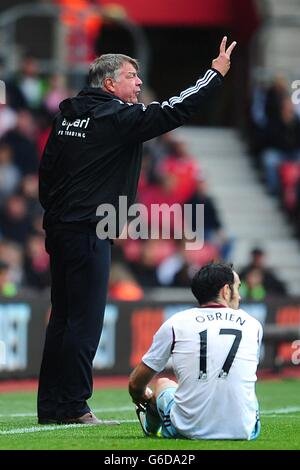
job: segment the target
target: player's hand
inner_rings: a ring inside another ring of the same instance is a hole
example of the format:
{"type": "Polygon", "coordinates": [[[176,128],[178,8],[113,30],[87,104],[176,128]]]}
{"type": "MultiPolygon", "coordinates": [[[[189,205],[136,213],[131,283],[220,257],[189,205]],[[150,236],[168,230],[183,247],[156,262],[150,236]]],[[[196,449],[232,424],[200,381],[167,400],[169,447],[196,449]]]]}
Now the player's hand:
{"type": "Polygon", "coordinates": [[[152,396],[153,398],[153,393],[150,387],[146,387],[144,394],[144,396],[143,397],[146,402],[151,400],[152,396]]]}
{"type": "Polygon", "coordinates": [[[224,36],[221,42],[219,56],[215,59],[212,62],[212,68],[216,69],[217,70],[224,76],[226,75],[230,68],[230,58],[231,54],[237,43],[236,41],[233,41],[230,46],[226,49],[227,38],[228,37],[224,36]]]}
{"type": "Polygon", "coordinates": [[[130,392],[132,400],[136,405],[140,405],[144,406],[148,401],[150,401],[153,395],[153,394],[152,390],[148,387],[147,386],[143,392],[139,391],[135,391],[131,390],[130,392]]]}

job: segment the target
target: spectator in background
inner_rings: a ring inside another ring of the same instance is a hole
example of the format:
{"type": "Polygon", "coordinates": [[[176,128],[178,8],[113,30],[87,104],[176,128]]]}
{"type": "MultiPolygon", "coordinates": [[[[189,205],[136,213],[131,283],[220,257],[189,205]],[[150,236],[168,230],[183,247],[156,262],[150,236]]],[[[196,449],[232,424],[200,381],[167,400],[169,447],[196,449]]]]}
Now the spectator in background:
{"type": "Polygon", "coordinates": [[[7,132],[11,129],[15,128],[17,121],[17,113],[7,105],[4,105],[0,104],[0,139],[7,132]]]}
{"type": "Polygon", "coordinates": [[[4,142],[12,147],[14,163],[23,175],[32,174],[32,173],[37,174],[38,164],[37,148],[36,147],[35,138],[36,126],[32,114],[26,110],[22,110],[17,115],[17,120],[16,127],[8,131],[3,137],[4,142]]]}
{"type": "MultiPolygon", "coordinates": [[[[4,109],[17,110],[25,108],[27,104],[24,96],[18,85],[15,82],[15,80],[12,80],[6,76],[5,61],[0,55],[0,76],[1,78],[5,77],[6,101],[7,106],[4,107],[4,109]]],[[[0,107],[0,118],[1,116],[1,105],[0,107]]],[[[1,129],[0,131],[1,136],[1,129]]],[[[1,128],[1,123],[0,127],[1,128]]]]}
{"type": "Polygon", "coordinates": [[[11,281],[9,275],[9,265],[5,262],[1,260],[0,261],[0,296],[7,297],[12,297],[16,295],[17,294],[17,290],[16,285],[12,282],[11,281]]]}
{"type": "Polygon", "coordinates": [[[38,197],[38,180],[37,175],[32,174],[28,174],[22,179],[21,188],[21,193],[25,198],[28,206],[28,210],[31,216],[35,216],[41,214],[42,212],[38,197]]]}
{"type": "Polygon", "coordinates": [[[185,238],[178,240],[173,240],[176,245],[176,250],[169,254],[159,265],[157,271],[157,275],[160,285],[174,287],[186,287],[190,286],[191,280],[198,268],[214,260],[218,260],[220,257],[220,253],[215,245],[208,243],[204,243],[204,246],[196,251],[192,250],[186,250],[185,245],[187,241],[185,238]]]}
{"type": "Polygon", "coordinates": [[[196,186],[196,176],[199,170],[199,166],[195,159],[190,156],[187,151],[187,147],[185,142],[181,140],[169,141],[169,153],[158,165],[157,172],[158,170],[159,175],[163,175],[165,179],[170,178],[172,182],[170,189],[171,194],[173,191],[174,202],[185,203],[195,190],[196,186]]]}
{"type": "Polygon", "coordinates": [[[290,97],[286,97],[281,102],[279,118],[274,118],[269,121],[264,131],[265,141],[265,149],[262,154],[262,159],[267,186],[270,192],[270,193],[278,195],[280,189],[279,168],[280,164],[286,161],[300,161],[300,120],[296,113],[290,97]]]}
{"type": "Polygon", "coordinates": [[[28,213],[28,208],[26,200],[21,194],[14,194],[8,198],[0,214],[0,233],[3,238],[9,239],[22,244],[24,243],[30,233],[31,225],[30,217],[28,213]]]}
{"type": "Polygon", "coordinates": [[[263,148],[263,143],[264,129],[267,122],[265,106],[266,100],[266,86],[263,80],[257,80],[253,85],[251,92],[250,104],[249,109],[249,126],[248,130],[249,146],[250,151],[253,158],[255,166],[259,168],[261,167],[260,154],[263,148]]]}
{"type": "Polygon", "coordinates": [[[130,268],[136,279],[138,279],[142,287],[158,287],[158,282],[156,274],[156,270],[158,262],[157,259],[157,249],[158,251],[161,243],[159,240],[150,240],[143,240],[141,243],[141,249],[140,256],[138,261],[129,263],[130,268]]]}
{"type": "Polygon", "coordinates": [[[50,286],[50,277],[49,256],[45,249],[45,241],[44,236],[38,235],[31,235],[27,240],[25,252],[24,263],[25,280],[24,284],[30,287],[38,289],[43,289],[50,286]]]}
{"type": "Polygon", "coordinates": [[[20,180],[20,173],[17,167],[13,164],[12,157],[12,151],[10,146],[4,143],[0,143],[0,208],[3,203],[7,197],[11,195],[17,187],[20,180]]]}
{"type": "Polygon", "coordinates": [[[20,76],[17,80],[18,85],[26,100],[28,106],[32,109],[38,108],[41,104],[45,90],[45,85],[42,80],[39,76],[39,70],[37,60],[30,56],[26,56],[23,61],[20,76]]]}
{"type": "Polygon", "coordinates": [[[241,282],[240,291],[241,298],[244,300],[262,301],[265,299],[266,293],[265,289],[263,285],[263,276],[261,270],[257,268],[253,268],[248,270],[244,278],[241,282]]]}
{"type": "Polygon", "coordinates": [[[250,111],[250,115],[251,123],[255,129],[263,129],[266,124],[267,119],[266,114],[266,90],[263,82],[254,84],[252,91],[250,111]]]}
{"type": "Polygon", "coordinates": [[[267,121],[280,120],[281,110],[282,106],[282,102],[289,96],[287,79],[283,75],[275,76],[270,86],[266,91],[265,108],[265,115],[267,121]]]}
{"type": "Polygon", "coordinates": [[[218,211],[213,199],[209,195],[207,189],[208,185],[202,171],[198,171],[197,176],[197,185],[195,190],[191,197],[185,203],[192,205],[191,217],[192,215],[192,220],[187,220],[186,223],[190,225],[192,231],[196,231],[196,211],[197,205],[204,205],[204,241],[209,242],[216,246],[220,252],[220,256],[225,262],[228,258],[232,247],[232,240],[227,238],[224,232],[218,211]]]}
{"type": "Polygon", "coordinates": [[[9,280],[18,286],[20,286],[22,282],[23,278],[23,251],[21,245],[8,240],[0,240],[0,259],[9,266],[9,280]]]}
{"type": "MultiPolygon", "coordinates": [[[[270,268],[267,268],[265,264],[265,254],[264,250],[259,247],[255,247],[251,252],[251,256],[250,263],[245,267],[241,270],[240,275],[241,281],[247,281],[247,277],[250,272],[251,274],[250,278],[251,282],[251,286],[255,280],[255,285],[260,284],[265,291],[266,295],[270,294],[275,295],[286,295],[287,291],[285,286],[283,282],[277,278],[270,268]]],[[[249,276],[248,281],[249,283],[249,276]]]]}
{"type": "Polygon", "coordinates": [[[66,83],[66,77],[60,74],[55,74],[50,77],[49,84],[49,89],[46,93],[44,101],[46,108],[51,115],[55,115],[59,110],[59,106],[60,102],[67,98],[70,94],[70,92],[67,88],[66,83]]]}
{"type": "Polygon", "coordinates": [[[161,286],[178,287],[186,287],[190,286],[191,280],[196,271],[195,267],[188,262],[185,246],[186,239],[179,240],[174,240],[176,248],[175,252],[170,254],[166,259],[161,262],[157,268],[157,278],[161,286]]]}

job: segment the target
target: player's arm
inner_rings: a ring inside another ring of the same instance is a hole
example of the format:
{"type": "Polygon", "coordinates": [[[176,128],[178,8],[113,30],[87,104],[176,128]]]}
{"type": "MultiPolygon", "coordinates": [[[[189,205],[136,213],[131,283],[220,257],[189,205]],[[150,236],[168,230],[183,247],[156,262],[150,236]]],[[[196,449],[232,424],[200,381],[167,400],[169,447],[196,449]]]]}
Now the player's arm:
{"type": "Polygon", "coordinates": [[[142,362],[133,370],[130,376],[129,381],[129,393],[131,396],[134,403],[137,404],[144,403],[150,399],[152,395],[151,390],[147,386],[148,384],[156,374],[156,372],[142,362]]]}
{"type": "Polygon", "coordinates": [[[147,386],[152,379],[156,374],[164,369],[171,354],[174,338],[172,326],[172,319],[168,319],[159,329],[154,336],[152,344],[148,351],[143,357],[141,362],[132,372],[129,379],[129,392],[133,400],[136,404],[143,403],[151,398],[151,390],[147,386]]]}

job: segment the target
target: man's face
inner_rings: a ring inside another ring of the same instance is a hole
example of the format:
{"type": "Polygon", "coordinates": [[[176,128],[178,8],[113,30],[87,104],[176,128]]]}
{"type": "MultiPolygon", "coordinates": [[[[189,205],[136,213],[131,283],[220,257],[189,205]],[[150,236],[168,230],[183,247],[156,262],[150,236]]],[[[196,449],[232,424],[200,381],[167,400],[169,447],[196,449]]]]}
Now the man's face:
{"type": "Polygon", "coordinates": [[[234,284],[233,284],[231,293],[230,297],[227,302],[229,307],[234,309],[238,309],[239,307],[239,303],[241,298],[239,292],[240,283],[240,279],[237,273],[235,271],[234,274],[234,284]]]}
{"type": "Polygon", "coordinates": [[[112,81],[112,93],[127,103],[131,103],[133,104],[138,102],[138,96],[141,90],[142,80],[138,76],[137,71],[134,66],[130,63],[125,63],[118,71],[116,80],[112,81]]]}

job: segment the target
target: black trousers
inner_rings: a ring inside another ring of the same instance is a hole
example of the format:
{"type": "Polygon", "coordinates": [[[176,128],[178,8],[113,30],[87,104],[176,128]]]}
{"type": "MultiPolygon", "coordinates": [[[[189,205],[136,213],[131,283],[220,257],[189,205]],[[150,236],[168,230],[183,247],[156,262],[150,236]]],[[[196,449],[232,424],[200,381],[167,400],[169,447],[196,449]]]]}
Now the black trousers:
{"type": "Polygon", "coordinates": [[[102,330],[109,275],[111,245],[109,240],[99,240],[95,233],[87,233],[65,230],[54,230],[46,234],[46,249],[50,256],[51,276],[52,280],[51,291],[51,298],[52,308],[49,323],[47,329],[39,380],[38,399],[38,417],[43,418],[77,418],[90,410],[87,401],[92,396],[92,362],[96,352],[102,330]]]}

